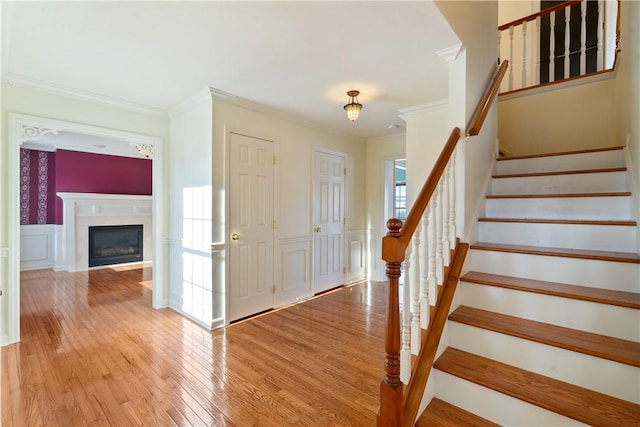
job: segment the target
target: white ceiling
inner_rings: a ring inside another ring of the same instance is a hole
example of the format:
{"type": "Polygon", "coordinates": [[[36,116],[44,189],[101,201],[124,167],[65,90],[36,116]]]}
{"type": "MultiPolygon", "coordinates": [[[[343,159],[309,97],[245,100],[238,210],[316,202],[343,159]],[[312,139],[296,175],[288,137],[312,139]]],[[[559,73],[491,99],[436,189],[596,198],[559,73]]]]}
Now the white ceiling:
{"type": "Polygon", "coordinates": [[[338,2],[172,2],[162,1],[128,2],[99,1],[87,2],[2,2],[2,73],[4,81],[75,91],[121,101],[164,113],[207,86],[298,116],[334,130],[369,139],[404,131],[404,123],[398,116],[398,110],[439,100],[447,97],[447,64],[435,52],[460,43],[432,1],[338,2]],[[349,122],[342,108],[347,101],[346,91],[352,89],[361,90],[360,101],[364,106],[360,118],[354,123],[349,122]],[[401,128],[388,129],[396,123],[401,128]]]}

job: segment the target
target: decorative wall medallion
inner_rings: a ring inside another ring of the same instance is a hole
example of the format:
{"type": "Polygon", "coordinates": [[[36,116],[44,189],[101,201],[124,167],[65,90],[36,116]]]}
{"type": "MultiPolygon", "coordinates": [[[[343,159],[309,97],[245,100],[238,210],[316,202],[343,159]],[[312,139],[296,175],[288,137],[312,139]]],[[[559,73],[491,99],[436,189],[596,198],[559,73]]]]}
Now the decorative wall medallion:
{"type": "Polygon", "coordinates": [[[36,140],[42,136],[49,133],[56,134],[58,133],[58,130],[26,125],[22,125],[22,142],[24,142],[36,140]]]}
{"type": "Polygon", "coordinates": [[[148,144],[142,144],[136,143],[134,144],[133,144],[141,155],[147,158],[151,158],[153,155],[153,146],[148,144]]]}

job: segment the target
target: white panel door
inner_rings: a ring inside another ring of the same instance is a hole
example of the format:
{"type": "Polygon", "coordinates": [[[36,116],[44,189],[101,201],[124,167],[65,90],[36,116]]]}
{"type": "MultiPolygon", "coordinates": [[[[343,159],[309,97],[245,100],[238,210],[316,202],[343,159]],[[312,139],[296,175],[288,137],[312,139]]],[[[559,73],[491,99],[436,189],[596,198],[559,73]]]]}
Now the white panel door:
{"type": "Polygon", "coordinates": [[[317,151],[315,155],[314,184],[314,293],[322,292],[343,284],[344,234],[345,210],[344,206],[345,200],[344,184],[345,180],[345,160],[344,156],[317,151]]]}
{"type": "Polygon", "coordinates": [[[273,308],[274,304],[273,281],[273,254],[274,250],[273,207],[273,142],[232,133],[230,137],[229,168],[229,255],[229,322],[273,308]]]}

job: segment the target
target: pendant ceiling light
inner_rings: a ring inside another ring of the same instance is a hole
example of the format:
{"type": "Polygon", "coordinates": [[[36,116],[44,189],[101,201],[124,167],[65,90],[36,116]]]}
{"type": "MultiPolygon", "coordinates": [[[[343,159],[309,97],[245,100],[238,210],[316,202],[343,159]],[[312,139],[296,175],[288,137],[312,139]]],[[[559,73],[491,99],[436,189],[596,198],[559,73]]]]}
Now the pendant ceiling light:
{"type": "Polygon", "coordinates": [[[355,90],[351,90],[347,92],[349,99],[348,104],[344,105],[344,109],[347,113],[347,117],[352,121],[356,121],[362,108],[362,104],[359,103],[357,97],[359,95],[359,91],[355,90]]]}

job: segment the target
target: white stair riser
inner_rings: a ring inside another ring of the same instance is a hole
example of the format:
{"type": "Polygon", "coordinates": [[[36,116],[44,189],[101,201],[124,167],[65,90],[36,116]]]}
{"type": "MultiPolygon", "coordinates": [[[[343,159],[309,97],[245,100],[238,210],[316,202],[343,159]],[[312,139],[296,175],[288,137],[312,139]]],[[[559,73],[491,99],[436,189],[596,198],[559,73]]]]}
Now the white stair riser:
{"type": "Polygon", "coordinates": [[[587,426],[585,424],[520,400],[435,369],[434,381],[436,385],[436,397],[493,422],[506,426],[535,426],[539,427],[548,426],[558,427],[563,426],[587,426]]]}
{"type": "Polygon", "coordinates": [[[456,348],[523,369],[626,400],[638,403],[640,399],[640,369],[636,367],[532,341],[451,321],[450,336],[451,346],[456,348]]]}
{"type": "Polygon", "coordinates": [[[567,224],[521,223],[495,222],[479,221],[478,225],[479,229],[479,241],[484,242],[534,246],[608,251],[621,252],[636,252],[636,226],[567,224]]]}
{"type": "Polygon", "coordinates": [[[488,273],[563,283],[587,286],[632,292],[640,292],[640,264],[548,256],[513,253],[472,249],[468,255],[465,270],[471,270],[488,273]]]}
{"type": "Polygon", "coordinates": [[[628,191],[628,184],[626,172],[609,172],[605,173],[591,173],[559,175],[527,177],[497,178],[492,179],[491,189],[493,195],[516,194],[554,194],[571,193],[628,191]]]}
{"type": "Polygon", "coordinates": [[[593,169],[624,167],[625,163],[622,150],[611,150],[607,151],[567,155],[538,157],[525,159],[501,160],[497,162],[497,174],[527,173],[593,169]]]}
{"type": "Polygon", "coordinates": [[[631,197],[617,196],[615,197],[577,197],[555,198],[557,197],[490,199],[486,199],[486,216],[498,218],[524,218],[547,219],[573,219],[596,220],[631,220],[631,197]]]}
{"type": "Polygon", "coordinates": [[[461,301],[463,305],[503,314],[560,326],[637,342],[640,342],[640,310],[560,297],[491,286],[460,282],[461,301]]]}

